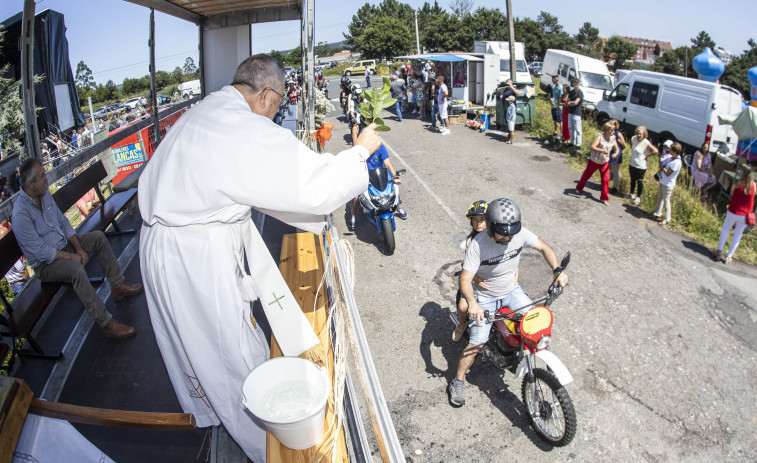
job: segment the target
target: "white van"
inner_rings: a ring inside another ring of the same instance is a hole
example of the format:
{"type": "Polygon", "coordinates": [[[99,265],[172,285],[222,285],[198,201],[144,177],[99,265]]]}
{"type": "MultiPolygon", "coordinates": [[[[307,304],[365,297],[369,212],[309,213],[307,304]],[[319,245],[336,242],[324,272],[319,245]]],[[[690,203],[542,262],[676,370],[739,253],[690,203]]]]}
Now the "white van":
{"type": "MultiPolygon", "coordinates": [[[[500,69],[499,81],[503,82],[511,78],[509,42],[497,41],[474,41],[474,53],[486,53],[499,55],[500,59],[499,65],[500,69]]],[[[516,62],[516,78],[515,83],[528,84],[533,85],[533,81],[525,57],[525,47],[523,42],[515,42],[514,46],[516,62]]]]}
{"type": "Polygon", "coordinates": [[[735,152],[738,139],[733,130],[732,126],[719,124],[718,115],[737,115],[742,111],[743,98],[737,90],[723,85],[690,78],[642,70],[634,70],[627,73],[612,91],[607,92],[603,100],[597,105],[597,121],[601,123],[608,119],[617,119],[629,134],[639,125],[646,126],[653,141],[660,142],[669,139],[678,141],[686,145],[688,153],[698,148],[706,141],[710,141],[710,151],[717,150],[735,152]]]}
{"type": "Polygon", "coordinates": [[[201,95],[201,89],[200,80],[194,80],[190,81],[184,82],[178,85],[178,91],[183,99],[188,99],[197,96],[201,95]]]}
{"type": "Polygon", "coordinates": [[[549,92],[553,76],[558,75],[560,85],[570,85],[570,81],[574,78],[578,78],[581,91],[584,96],[583,107],[589,111],[594,110],[598,102],[602,100],[604,90],[612,90],[614,81],[606,65],[603,61],[579,54],[561,50],[548,49],[543,60],[542,75],[540,86],[545,92],[549,92]]]}

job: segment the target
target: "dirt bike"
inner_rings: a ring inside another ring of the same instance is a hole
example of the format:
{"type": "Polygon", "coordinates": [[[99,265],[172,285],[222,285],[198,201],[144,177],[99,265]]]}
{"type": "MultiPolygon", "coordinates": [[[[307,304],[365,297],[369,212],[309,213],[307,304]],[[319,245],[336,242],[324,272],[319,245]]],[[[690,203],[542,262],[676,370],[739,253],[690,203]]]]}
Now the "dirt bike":
{"type": "MultiPolygon", "coordinates": [[[[502,307],[496,312],[485,311],[485,322],[494,324],[495,329],[491,330],[490,338],[481,351],[485,359],[498,368],[524,378],[521,386],[522,398],[532,426],[539,436],[554,446],[564,446],[569,444],[575,435],[577,425],[575,411],[571,400],[564,386],[572,382],[573,378],[567,368],[558,357],[549,350],[553,317],[549,307],[563,292],[563,287],[557,284],[558,273],[549,288],[546,296],[533,302],[527,306],[515,309],[502,307]],[[536,358],[547,364],[547,369],[536,368],[536,358]]],[[[563,258],[561,264],[562,269],[566,268],[570,259],[569,251],[563,258]]]]}

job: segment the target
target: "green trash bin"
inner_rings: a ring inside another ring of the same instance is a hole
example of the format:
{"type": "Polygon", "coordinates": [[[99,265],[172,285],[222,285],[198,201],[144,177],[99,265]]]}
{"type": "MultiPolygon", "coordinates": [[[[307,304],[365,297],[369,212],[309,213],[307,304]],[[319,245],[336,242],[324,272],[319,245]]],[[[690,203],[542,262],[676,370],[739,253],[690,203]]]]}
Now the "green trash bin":
{"type": "MultiPolygon", "coordinates": [[[[535,92],[530,91],[531,96],[526,96],[525,92],[519,96],[516,96],[516,127],[526,124],[530,125],[535,115],[535,92]]],[[[501,101],[498,97],[495,104],[495,120],[498,125],[506,127],[505,116],[502,112],[502,106],[501,101]]],[[[496,96],[503,90],[500,86],[495,92],[496,96]]],[[[516,87],[520,84],[516,83],[516,87]]]]}
{"type": "Polygon", "coordinates": [[[529,97],[524,95],[516,96],[516,126],[520,126],[525,124],[530,125],[535,115],[535,95],[533,94],[529,97]]]}

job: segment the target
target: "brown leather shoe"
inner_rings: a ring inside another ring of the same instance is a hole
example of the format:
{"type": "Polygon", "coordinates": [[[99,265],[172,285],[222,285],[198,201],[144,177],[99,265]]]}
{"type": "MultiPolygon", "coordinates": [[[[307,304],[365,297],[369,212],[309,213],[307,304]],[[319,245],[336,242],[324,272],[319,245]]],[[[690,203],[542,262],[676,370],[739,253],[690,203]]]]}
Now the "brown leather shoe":
{"type": "Polygon", "coordinates": [[[138,284],[131,284],[123,282],[115,287],[111,288],[111,293],[114,300],[118,300],[124,297],[131,296],[140,293],[142,290],[142,285],[138,284]]]}
{"type": "Polygon", "coordinates": [[[135,329],[132,327],[127,325],[121,324],[114,319],[111,319],[106,326],[102,328],[102,332],[105,336],[110,337],[116,339],[125,339],[130,337],[135,334],[135,329]]]}

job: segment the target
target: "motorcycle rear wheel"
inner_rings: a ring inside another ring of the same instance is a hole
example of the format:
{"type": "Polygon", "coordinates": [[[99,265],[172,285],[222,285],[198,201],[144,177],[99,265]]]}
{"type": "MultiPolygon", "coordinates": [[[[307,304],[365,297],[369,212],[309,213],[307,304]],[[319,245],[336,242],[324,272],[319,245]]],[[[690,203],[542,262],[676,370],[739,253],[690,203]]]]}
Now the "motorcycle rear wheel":
{"type": "Polygon", "coordinates": [[[544,369],[538,368],[534,370],[536,384],[536,394],[534,394],[527,375],[522,382],[522,399],[528,413],[532,426],[539,436],[551,444],[558,447],[568,445],[574,438],[577,426],[575,411],[571,400],[567,392],[554,375],[544,369]]]}
{"type": "Polygon", "coordinates": [[[381,226],[387,255],[393,255],[395,248],[395,240],[394,233],[392,225],[391,218],[381,219],[381,226]]]}

